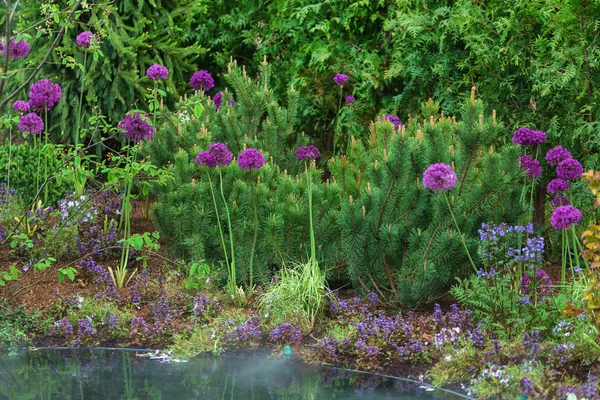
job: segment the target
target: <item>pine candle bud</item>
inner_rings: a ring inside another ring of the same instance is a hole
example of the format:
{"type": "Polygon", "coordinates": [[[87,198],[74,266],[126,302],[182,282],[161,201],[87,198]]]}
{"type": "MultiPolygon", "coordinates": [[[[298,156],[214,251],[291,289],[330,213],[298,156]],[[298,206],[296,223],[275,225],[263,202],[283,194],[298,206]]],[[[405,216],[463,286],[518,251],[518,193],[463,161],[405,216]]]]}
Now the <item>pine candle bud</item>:
{"type": "Polygon", "coordinates": [[[495,128],[496,124],[496,110],[493,110],[492,113],[492,117],[493,125],[495,128]]]}
{"type": "Polygon", "coordinates": [[[177,127],[178,135],[179,137],[183,137],[182,128],[182,124],[180,123],[178,123],[177,127]]]}
{"type": "Polygon", "coordinates": [[[479,132],[482,132],[483,128],[483,115],[479,115],[479,132]]]}
{"type": "Polygon", "coordinates": [[[351,194],[349,197],[349,200],[350,204],[353,204],[353,198],[351,194]]]}
{"type": "Polygon", "coordinates": [[[362,207],[362,212],[363,218],[366,218],[366,209],[364,205],[362,207]]]}

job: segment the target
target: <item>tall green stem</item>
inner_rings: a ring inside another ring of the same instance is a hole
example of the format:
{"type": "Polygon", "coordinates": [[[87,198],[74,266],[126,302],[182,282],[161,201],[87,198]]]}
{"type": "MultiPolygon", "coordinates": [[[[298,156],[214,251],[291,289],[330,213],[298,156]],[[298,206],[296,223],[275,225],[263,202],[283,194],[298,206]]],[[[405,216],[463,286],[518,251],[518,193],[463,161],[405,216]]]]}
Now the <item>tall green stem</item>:
{"type": "Polygon", "coordinates": [[[561,285],[564,287],[566,280],[566,254],[567,250],[566,237],[566,231],[563,230],[561,231],[562,239],[561,270],[561,285]]]}
{"type": "Polygon", "coordinates": [[[339,116],[341,108],[343,93],[343,88],[341,85],[340,89],[340,93],[338,105],[338,109],[336,115],[336,122],[334,128],[333,148],[333,152],[332,155],[335,156],[336,152],[337,144],[338,140],[339,122],[339,116]]]}
{"type": "Polygon", "coordinates": [[[309,209],[309,222],[310,234],[311,256],[311,263],[316,266],[316,247],[314,231],[313,220],[312,192],[311,165],[307,162],[305,162],[305,168],[307,179],[307,186],[309,209]]]}
{"type": "MultiPolygon", "coordinates": [[[[48,151],[48,110],[46,105],[45,110],[45,138],[44,155],[45,153],[44,162],[44,183],[48,178],[48,160],[49,156],[48,151]]],[[[44,187],[44,205],[47,205],[48,199],[48,184],[46,183],[44,187]]]]}
{"type": "Polygon", "coordinates": [[[231,270],[230,277],[230,287],[234,290],[237,284],[236,275],[236,269],[234,248],[233,233],[230,216],[228,204],[225,198],[223,187],[223,182],[222,173],[220,168],[218,168],[219,172],[220,184],[220,191],[223,202],[225,207],[228,225],[231,256],[231,261],[230,266],[231,270]]]}
{"type": "Polygon", "coordinates": [[[250,291],[253,287],[253,262],[255,254],[256,245],[258,232],[258,220],[256,199],[252,174],[250,169],[250,182],[252,202],[253,206],[254,220],[254,233],[250,257],[249,269],[250,277],[250,291]]]}
{"type": "Polygon", "coordinates": [[[77,148],[79,142],[80,132],[80,126],[82,114],[82,109],[83,97],[86,68],[88,50],[86,49],[84,53],[84,59],[82,75],[81,79],[80,92],[78,107],[77,120],[76,124],[75,139],[75,147],[77,148]]]}
{"type": "Polygon", "coordinates": [[[213,186],[211,178],[209,173],[207,171],[207,175],[214,207],[220,239],[224,254],[226,265],[229,273],[231,270],[229,260],[222,230],[220,217],[217,204],[213,186]]]}
{"type": "Polygon", "coordinates": [[[450,214],[454,222],[456,228],[459,234],[462,243],[469,260],[475,272],[477,273],[477,269],[474,262],[473,261],[469,251],[467,247],[463,236],[456,220],[449,201],[448,196],[446,192],[444,192],[444,197],[446,201],[450,214]]]}
{"type": "Polygon", "coordinates": [[[8,203],[9,199],[8,195],[10,188],[10,176],[12,161],[12,125],[9,129],[9,153],[7,167],[7,173],[6,194],[6,200],[8,203]]]}

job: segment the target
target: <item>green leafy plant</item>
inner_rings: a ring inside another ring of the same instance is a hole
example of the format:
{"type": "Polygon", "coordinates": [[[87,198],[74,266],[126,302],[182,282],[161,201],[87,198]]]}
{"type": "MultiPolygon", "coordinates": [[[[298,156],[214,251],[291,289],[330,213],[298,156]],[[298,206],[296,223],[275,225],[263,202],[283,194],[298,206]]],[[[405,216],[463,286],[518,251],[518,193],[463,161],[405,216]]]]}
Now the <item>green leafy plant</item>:
{"type": "Polygon", "coordinates": [[[206,281],[209,276],[210,272],[210,266],[202,260],[200,261],[191,263],[189,269],[188,273],[188,277],[185,283],[186,289],[191,290],[199,290],[205,285],[206,281]]]}

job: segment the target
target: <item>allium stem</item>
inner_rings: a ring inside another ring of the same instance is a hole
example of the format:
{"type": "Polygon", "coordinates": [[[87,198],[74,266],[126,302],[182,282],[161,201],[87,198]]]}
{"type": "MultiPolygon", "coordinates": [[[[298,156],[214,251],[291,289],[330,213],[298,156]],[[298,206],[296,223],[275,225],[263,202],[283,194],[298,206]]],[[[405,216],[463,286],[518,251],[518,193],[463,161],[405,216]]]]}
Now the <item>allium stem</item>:
{"type": "Polygon", "coordinates": [[[317,265],[316,256],[316,245],[314,232],[313,217],[312,194],[312,181],[311,177],[312,168],[309,161],[305,161],[305,168],[307,179],[307,186],[309,209],[309,222],[310,236],[311,254],[310,258],[312,265],[317,265]]]}
{"type": "MultiPolygon", "coordinates": [[[[49,108],[45,107],[45,143],[44,150],[45,148],[44,167],[44,180],[45,182],[48,178],[48,157],[49,155],[47,154],[48,148],[48,109],[49,108]]],[[[44,205],[47,205],[48,199],[48,185],[46,184],[44,188],[44,205]]]]}
{"type": "Polygon", "coordinates": [[[77,148],[79,142],[80,132],[80,125],[82,114],[83,93],[84,89],[84,83],[86,72],[86,67],[88,50],[86,49],[84,53],[84,58],[83,69],[81,78],[80,93],[78,106],[77,121],[76,129],[75,134],[75,147],[77,148]]]}
{"type": "Polygon", "coordinates": [[[564,288],[565,285],[566,279],[566,258],[567,258],[566,254],[568,246],[567,243],[566,236],[566,232],[567,231],[563,230],[561,232],[562,238],[561,271],[561,284],[564,288]]]}
{"type": "Polygon", "coordinates": [[[252,169],[250,169],[250,183],[252,202],[253,206],[254,220],[254,233],[251,251],[250,257],[249,270],[250,275],[249,278],[249,285],[251,291],[253,287],[253,262],[255,254],[256,245],[258,232],[258,220],[256,199],[252,174],[252,169]]]}
{"type": "Polygon", "coordinates": [[[449,202],[448,196],[446,192],[443,192],[450,214],[454,222],[456,228],[459,234],[462,243],[469,260],[476,274],[478,271],[467,247],[463,236],[456,220],[453,212],[449,202]]]}
{"type": "Polygon", "coordinates": [[[234,249],[233,232],[231,224],[231,220],[228,205],[224,195],[222,173],[220,168],[218,168],[219,172],[220,184],[220,191],[223,202],[225,207],[228,225],[231,256],[231,262],[230,266],[231,270],[230,279],[230,286],[233,290],[237,286],[236,273],[235,256],[234,249]]]}
{"type": "Polygon", "coordinates": [[[12,127],[13,126],[9,127],[9,151],[7,167],[7,178],[6,191],[7,195],[6,200],[7,204],[9,202],[9,198],[8,194],[10,190],[10,174],[12,162],[12,127]]]}
{"type": "Polygon", "coordinates": [[[341,108],[343,93],[343,86],[344,85],[340,86],[340,93],[337,112],[336,115],[336,122],[334,127],[333,142],[333,150],[332,155],[335,156],[336,152],[337,145],[338,139],[337,135],[339,128],[339,116],[341,108]]]}
{"type": "Polygon", "coordinates": [[[220,239],[224,254],[226,264],[231,280],[231,267],[230,265],[226,247],[222,230],[221,222],[215,195],[214,193],[214,189],[210,175],[207,171],[207,175],[211,194],[213,201],[217,223],[220,239]]]}

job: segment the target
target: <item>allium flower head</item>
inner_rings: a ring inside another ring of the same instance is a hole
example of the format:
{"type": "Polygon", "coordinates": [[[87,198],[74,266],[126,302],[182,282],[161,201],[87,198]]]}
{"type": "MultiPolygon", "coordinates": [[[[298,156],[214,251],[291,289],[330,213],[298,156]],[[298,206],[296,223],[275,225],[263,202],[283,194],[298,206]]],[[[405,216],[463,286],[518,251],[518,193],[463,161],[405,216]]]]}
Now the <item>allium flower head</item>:
{"type": "Polygon", "coordinates": [[[156,80],[163,80],[167,78],[169,74],[169,72],[167,68],[159,64],[154,64],[148,68],[146,74],[149,79],[156,80]]]}
{"type": "Polygon", "coordinates": [[[519,158],[520,163],[520,167],[529,177],[534,178],[538,178],[541,174],[542,170],[539,162],[528,155],[525,155],[519,158]]]}
{"type": "Polygon", "coordinates": [[[59,102],[62,96],[62,92],[61,87],[57,84],[52,83],[49,79],[42,79],[32,85],[29,91],[29,96],[30,100],[29,103],[32,110],[38,111],[51,110],[55,104],[59,102]]]}
{"type": "Polygon", "coordinates": [[[547,151],[545,158],[549,165],[559,165],[563,161],[572,158],[570,152],[561,146],[557,146],[547,151]]]}
{"type": "Polygon", "coordinates": [[[41,117],[34,113],[30,113],[22,116],[18,124],[18,128],[21,132],[25,133],[29,133],[33,135],[38,135],[42,133],[44,129],[44,123],[41,117]]]}
{"type": "Polygon", "coordinates": [[[341,87],[348,82],[349,78],[347,75],[337,73],[333,79],[336,84],[341,87]]]}
{"type": "Polygon", "coordinates": [[[555,209],[551,217],[551,223],[552,227],[556,230],[567,230],[573,226],[578,224],[582,216],[581,211],[574,207],[570,205],[560,206],[555,209]]]}
{"type": "Polygon", "coordinates": [[[400,120],[397,116],[393,115],[385,115],[382,120],[385,121],[389,121],[393,124],[394,128],[395,132],[396,131],[401,128],[402,124],[400,120]]]}
{"type": "Polygon", "coordinates": [[[570,186],[568,182],[563,179],[557,178],[549,182],[547,186],[547,192],[551,194],[556,194],[570,189],[570,186]]]}
{"type": "Polygon", "coordinates": [[[221,107],[222,103],[222,92],[218,92],[213,98],[213,101],[217,110],[221,107]]]}
{"type": "Polygon", "coordinates": [[[320,157],[322,155],[321,154],[318,148],[312,145],[308,145],[310,146],[301,146],[297,148],[295,152],[296,156],[297,159],[301,161],[306,160],[315,160],[315,159],[320,157]]]}
{"type": "Polygon", "coordinates": [[[556,207],[568,205],[570,204],[570,202],[568,198],[564,196],[558,196],[551,200],[551,205],[554,207],[556,207]]]}
{"type": "MultiPolygon", "coordinates": [[[[11,39],[9,47],[9,60],[15,60],[25,58],[29,54],[30,50],[30,46],[23,39],[17,42],[13,39],[11,39]]],[[[6,46],[2,44],[2,56],[6,58],[6,46]]]]}
{"type": "Polygon", "coordinates": [[[76,39],[76,43],[80,46],[85,48],[89,48],[93,42],[94,44],[95,42],[95,38],[93,41],[93,33],[89,31],[84,31],[77,35],[76,39]]]}
{"type": "Polygon", "coordinates": [[[218,165],[227,165],[231,162],[233,157],[231,151],[225,143],[212,143],[209,147],[209,151],[213,156],[215,160],[218,165]]]}
{"type": "Polygon", "coordinates": [[[571,158],[572,159],[567,159],[561,162],[556,169],[557,176],[562,179],[574,181],[580,179],[583,173],[583,168],[580,162],[576,160],[571,158]]]}
{"type": "Polygon", "coordinates": [[[212,77],[209,72],[205,70],[196,71],[192,76],[190,80],[190,84],[193,88],[197,90],[199,89],[204,91],[208,91],[214,87],[214,81],[212,77]]]}
{"type": "Polygon", "coordinates": [[[547,138],[545,133],[541,131],[537,130],[533,130],[525,127],[522,127],[514,132],[512,140],[514,144],[518,144],[522,146],[535,145],[540,144],[545,142],[547,138]]]}
{"type": "Polygon", "coordinates": [[[30,110],[30,106],[28,102],[22,100],[18,100],[13,103],[13,109],[18,112],[22,113],[26,112],[30,110]]]}
{"type": "Polygon", "coordinates": [[[212,168],[214,168],[217,166],[217,162],[215,158],[211,152],[209,151],[202,151],[196,156],[195,160],[196,164],[200,166],[204,166],[212,168]]]}
{"type": "Polygon", "coordinates": [[[456,185],[457,177],[455,173],[448,164],[441,163],[431,165],[424,173],[423,180],[423,186],[435,192],[443,191],[448,192],[456,185]]]}
{"type": "Polygon", "coordinates": [[[351,95],[346,97],[345,98],[345,102],[348,104],[350,104],[354,102],[355,101],[355,97],[351,95]]]}
{"type": "Polygon", "coordinates": [[[137,143],[145,139],[152,139],[155,132],[154,128],[145,118],[144,119],[138,111],[130,114],[127,114],[125,118],[119,122],[118,126],[121,130],[121,133],[125,135],[128,140],[137,143]]]}
{"type": "Polygon", "coordinates": [[[260,150],[252,148],[247,148],[246,150],[242,151],[238,157],[237,161],[239,166],[243,169],[247,171],[253,169],[257,169],[261,168],[264,164],[265,160],[264,156],[260,150]]]}

